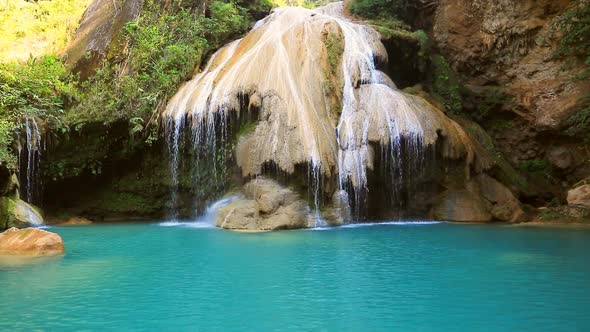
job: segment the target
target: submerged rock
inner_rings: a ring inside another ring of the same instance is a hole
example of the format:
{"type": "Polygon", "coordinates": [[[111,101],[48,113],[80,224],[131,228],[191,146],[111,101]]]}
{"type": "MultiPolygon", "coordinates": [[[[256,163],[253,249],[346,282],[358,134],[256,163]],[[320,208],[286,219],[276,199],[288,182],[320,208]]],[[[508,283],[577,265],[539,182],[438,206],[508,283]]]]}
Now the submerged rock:
{"type": "Polygon", "coordinates": [[[61,238],[58,234],[52,233],[44,230],[33,228],[18,229],[13,227],[0,234],[0,255],[12,255],[35,256],[45,256],[58,255],[64,253],[65,250],[63,242],[61,238]]]}
{"type": "Polygon", "coordinates": [[[308,217],[308,207],[306,202],[290,189],[283,187],[273,180],[259,178],[251,181],[244,186],[244,197],[235,200],[219,210],[216,221],[216,226],[226,229],[248,231],[267,231],[283,229],[289,229],[304,228],[309,226],[308,217]]]}
{"type": "Polygon", "coordinates": [[[93,223],[92,221],[86,218],[77,216],[74,216],[61,221],[57,223],[60,226],[73,226],[88,225],[93,223]]]}

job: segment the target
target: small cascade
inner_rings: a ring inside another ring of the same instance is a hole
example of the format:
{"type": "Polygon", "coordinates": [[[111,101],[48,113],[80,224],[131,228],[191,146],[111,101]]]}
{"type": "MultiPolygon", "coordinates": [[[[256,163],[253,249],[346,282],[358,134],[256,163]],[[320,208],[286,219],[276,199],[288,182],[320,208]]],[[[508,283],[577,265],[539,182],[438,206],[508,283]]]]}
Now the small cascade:
{"type": "Polygon", "coordinates": [[[170,174],[171,174],[172,187],[170,201],[170,206],[171,216],[174,220],[178,217],[177,208],[179,181],[178,177],[180,152],[180,143],[184,117],[180,117],[179,119],[167,119],[165,127],[167,143],[168,149],[170,174]]]}
{"type": "MultiPolygon", "coordinates": [[[[375,170],[375,153],[381,153],[381,167],[386,167],[392,183],[386,185],[396,197],[421,173],[427,149],[439,148],[443,158],[467,160],[467,164],[472,163],[475,155],[472,143],[460,126],[422,98],[401,92],[385,74],[377,69],[376,63],[387,63],[387,54],[378,33],[369,26],[354,22],[344,16],[343,3],[337,2],[312,10],[295,7],[278,8],[269,16],[257,23],[248,35],[225,46],[213,55],[203,70],[183,86],[169,102],[163,115],[169,147],[174,188],[178,187],[179,142],[183,132],[190,133],[192,148],[213,159],[228,139],[231,118],[239,117],[243,111],[258,114],[255,130],[240,138],[235,149],[236,161],[244,177],[255,177],[264,173],[267,165],[271,164],[283,173],[293,174],[297,166],[306,165],[308,170],[308,187],[318,216],[325,187],[345,193],[356,212],[366,205],[369,187],[368,178],[375,170]],[[328,37],[342,41],[341,51],[329,45],[328,37]],[[338,182],[324,185],[326,180],[338,182]],[[334,58],[339,57],[338,63],[334,65],[334,58]]],[[[323,221],[318,217],[316,226],[323,221]]]]}
{"type": "Polygon", "coordinates": [[[212,227],[215,226],[216,216],[219,209],[227,205],[239,197],[240,196],[232,195],[233,196],[228,196],[218,200],[214,202],[208,206],[205,213],[201,219],[204,222],[208,224],[212,227]]]}
{"type": "Polygon", "coordinates": [[[234,195],[222,198],[210,204],[206,209],[204,214],[193,221],[187,221],[181,222],[174,219],[173,220],[159,223],[160,226],[170,227],[173,226],[181,226],[195,228],[211,228],[215,227],[216,217],[218,210],[223,207],[227,205],[239,197],[234,195]]]}
{"type": "Polygon", "coordinates": [[[21,137],[18,137],[19,147],[19,171],[20,193],[21,198],[30,203],[34,203],[38,198],[38,194],[40,178],[40,166],[42,151],[42,141],[40,128],[34,116],[26,116],[23,121],[24,130],[25,134],[23,138],[25,144],[21,146],[21,137]]]}

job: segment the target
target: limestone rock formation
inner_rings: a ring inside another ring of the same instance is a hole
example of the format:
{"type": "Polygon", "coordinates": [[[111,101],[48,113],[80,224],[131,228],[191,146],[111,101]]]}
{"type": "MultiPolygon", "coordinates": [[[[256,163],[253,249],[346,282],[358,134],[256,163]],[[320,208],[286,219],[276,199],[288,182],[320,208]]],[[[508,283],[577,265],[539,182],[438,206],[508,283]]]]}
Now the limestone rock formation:
{"type": "Polygon", "coordinates": [[[573,206],[582,207],[590,209],[590,184],[586,184],[568,191],[567,198],[568,205],[573,206]]]}
{"type": "Polygon", "coordinates": [[[35,256],[49,256],[63,254],[65,249],[61,237],[57,234],[40,229],[32,228],[19,229],[15,228],[11,228],[0,234],[0,255],[12,255],[35,256]]]}
{"type": "Polygon", "coordinates": [[[308,208],[306,202],[299,198],[297,194],[290,189],[282,187],[276,181],[260,178],[251,181],[244,186],[244,197],[235,200],[218,211],[216,222],[216,226],[227,229],[246,231],[266,231],[284,229],[304,228],[309,226],[308,215],[308,208]]]}
{"type": "MultiPolygon", "coordinates": [[[[176,151],[183,132],[190,131],[194,146],[214,146],[227,131],[229,120],[244,111],[257,116],[255,129],[239,139],[236,149],[236,161],[244,177],[263,175],[269,164],[286,174],[294,174],[298,165],[308,167],[312,192],[316,192],[324,178],[332,183],[324,187],[332,188],[325,196],[333,196],[335,188],[344,188],[355,194],[350,200],[361,202],[360,194],[368,190],[368,174],[374,170],[376,152],[381,152],[390,164],[396,164],[400,184],[416,170],[401,174],[403,159],[423,160],[428,149],[435,150],[443,159],[459,161],[467,177],[491,167],[490,160],[458,124],[421,97],[402,93],[376,65],[387,61],[387,54],[377,32],[372,27],[354,22],[345,17],[342,3],[333,3],[314,10],[290,7],[280,8],[261,21],[242,39],[234,41],[214,54],[205,68],[182,87],[169,102],[162,116],[172,152],[176,151]]],[[[260,210],[249,205],[242,210],[254,214],[260,210]]]]}

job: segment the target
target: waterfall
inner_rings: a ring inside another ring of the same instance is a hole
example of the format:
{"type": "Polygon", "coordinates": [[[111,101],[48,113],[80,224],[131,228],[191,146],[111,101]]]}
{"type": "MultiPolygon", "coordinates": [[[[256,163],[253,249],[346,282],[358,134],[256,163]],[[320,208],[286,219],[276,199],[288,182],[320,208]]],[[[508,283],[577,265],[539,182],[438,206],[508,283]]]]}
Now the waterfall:
{"type": "Polygon", "coordinates": [[[34,203],[37,197],[40,173],[40,165],[42,146],[41,132],[35,117],[30,116],[26,116],[23,122],[25,134],[24,138],[25,142],[24,146],[20,146],[20,134],[18,138],[19,146],[18,160],[19,164],[19,171],[20,193],[21,198],[30,203],[34,203]]]}
{"type": "Polygon", "coordinates": [[[257,111],[258,121],[253,132],[241,137],[236,147],[236,160],[245,178],[264,174],[266,165],[271,164],[284,173],[294,174],[296,165],[307,165],[310,192],[315,210],[319,211],[323,195],[322,182],[335,178],[337,190],[349,192],[347,196],[360,209],[368,192],[368,175],[375,167],[375,146],[381,146],[381,158],[386,160],[393,183],[387,185],[396,194],[423,167],[425,151],[443,138],[441,152],[443,157],[453,159],[466,158],[471,162],[474,155],[471,141],[459,126],[422,98],[400,92],[385,74],[377,69],[376,62],[387,62],[387,54],[378,33],[369,26],[352,21],[343,15],[343,3],[339,1],[313,10],[296,7],[276,8],[271,15],[256,23],[248,35],[225,46],[213,55],[203,70],[182,86],[178,92],[169,102],[163,114],[171,158],[172,178],[177,179],[179,138],[183,131],[191,131],[193,148],[208,151],[207,155],[215,156],[218,143],[227,141],[231,115],[238,116],[242,110],[257,111]],[[342,54],[335,54],[327,45],[328,35],[343,41],[342,54]],[[341,56],[335,76],[328,73],[335,56],[341,56]]]}

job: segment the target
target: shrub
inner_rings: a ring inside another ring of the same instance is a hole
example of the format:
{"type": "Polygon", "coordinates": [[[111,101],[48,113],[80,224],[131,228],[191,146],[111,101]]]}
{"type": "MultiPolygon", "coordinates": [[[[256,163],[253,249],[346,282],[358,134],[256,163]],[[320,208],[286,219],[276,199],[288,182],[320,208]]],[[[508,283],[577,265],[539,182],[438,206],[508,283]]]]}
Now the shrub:
{"type": "Polygon", "coordinates": [[[45,56],[41,58],[32,58],[24,65],[16,63],[0,63],[0,162],[12,169],[15,165],[14,155],[10,148],[12,138],[24,115],[43,118],[54,129],[61,129],[65,130],[65,126],[61,119],[64,109],[77,98],[76,80],[66,69],[63,63],[57,58],[53,56],[45,56]]]}
{"type": "Polygon", "coordinates": [[[354,0],[350,6],[350,11],[356,15],[370,18],[385,17],[394,17],[402,20],[407,17],[410,9],[410,0],[354,0]]]}
{"type": "MultiPolygon", "coordinates": [[[[83,93],[82,101],[67,117],[73,123],[82,123],[92,121],[111,123],[121,119],[133,119],[140,117],[146,120],[153,114],[163,108],[166,102],[177,90],[180,84],[188,78],[209,52],[220,47],[227,40],[244,32],[248,27],[251,19],[247,10],[233,2],[213,1],[208,7],[206,16],[200,15],[198,8],[192,8],[193,2],[177,2],[177,6],[167,7],[159,0],[147,0],[139,18],[125,26],[121,36],[122,44],[126,45],[127,53],[106,59],[95,75],[81,85],[83,93]]],[[[135,119],[130,125],[135,132],[141,131],[135,119]]],[[[149,122],[142,124],[142,129],[149,126],[149,122]]],[[[257,2],[257,8],[265,6],[257,2]]]]}
{"type": "Polygon", "coordinates": [[[433,79],[432,86],[433,92],[442,99],[444,105],[447,110],[456,113],[460,112],[462,109],[462,105],[461,86],[450,66],[443,56],[437,55],[433,55],[431,58],[433,79]]]}

